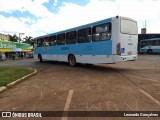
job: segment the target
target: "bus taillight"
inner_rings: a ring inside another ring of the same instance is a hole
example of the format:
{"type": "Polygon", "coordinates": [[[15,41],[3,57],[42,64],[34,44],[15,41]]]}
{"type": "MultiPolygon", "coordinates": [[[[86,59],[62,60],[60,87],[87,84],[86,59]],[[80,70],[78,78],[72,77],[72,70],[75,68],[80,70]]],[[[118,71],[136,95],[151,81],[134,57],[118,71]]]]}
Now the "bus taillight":
{"type": "Polygon", "coordinates": [[[121,55],[121,46],[119,42],[117,45],[117,55],[121,55]]]}

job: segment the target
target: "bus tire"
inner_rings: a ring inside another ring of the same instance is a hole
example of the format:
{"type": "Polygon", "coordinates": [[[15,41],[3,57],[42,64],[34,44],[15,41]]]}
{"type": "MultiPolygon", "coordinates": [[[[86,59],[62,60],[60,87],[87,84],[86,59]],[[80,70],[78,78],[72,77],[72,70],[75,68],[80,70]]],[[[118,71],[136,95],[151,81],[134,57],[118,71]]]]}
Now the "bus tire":
{"type": "Polygon", "coordinates": [[[76,59],[74,55],[69,55],[68,59],[69,65],[73,67],[76,66],[76,59]]]}
{"type": "Polygon", "coordinates": [[[153,53],[151,49],[148,49],[147,52],[147,54],[152,54],[153,53]]]}
{"type": "Polygon", "coordinates": [[[44,62],[43,61],[41,54],[39,54],[38,57],[40,63],[44,62]]]}

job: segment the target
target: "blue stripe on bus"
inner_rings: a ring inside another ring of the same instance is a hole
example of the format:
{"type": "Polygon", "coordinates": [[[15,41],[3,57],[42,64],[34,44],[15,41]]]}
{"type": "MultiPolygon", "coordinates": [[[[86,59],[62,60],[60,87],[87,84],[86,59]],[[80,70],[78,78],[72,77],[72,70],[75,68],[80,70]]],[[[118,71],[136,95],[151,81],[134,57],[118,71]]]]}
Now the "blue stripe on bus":
{"type": "Polygon", "coordinates": [[[35,49],[34,53],[37,54],[61,54],[66,55],[70,54],[81,55],[112,55],[112,40],[108,40],[106,41],[102,41],[86,43],[73,44],[67,45],[69,44],[63,45],[53,46],[39,47],[35,49]]]}
{"type": "Polygon", "coordinates": [[[152,49],[153,53],[160,53],[160,49],[152,49]]]}

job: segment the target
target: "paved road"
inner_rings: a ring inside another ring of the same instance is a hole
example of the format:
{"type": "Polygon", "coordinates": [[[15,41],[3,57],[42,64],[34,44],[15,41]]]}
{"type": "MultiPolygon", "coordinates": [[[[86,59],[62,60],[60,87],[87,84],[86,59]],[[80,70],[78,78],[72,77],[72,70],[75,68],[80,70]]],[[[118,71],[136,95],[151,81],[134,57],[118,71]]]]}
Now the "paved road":
{"type": "MultiPolygon", "coordinates": [[[[137,61],[133,62],[126,62],[114,64],[105,64],[95,65],[91,66],[81,65],[77,67],[70,67],[67,63],[49,62],[42,63],[37,62],[32,59],[18,60],[11,60],[0,63],[0,66],[8,66],[31,67],[36,68],[39,72],[35,75],[26,80],[12,88],[0,94],[0,111],[61,111],[65,110],[74,111],[160,111],[160,55],[140,55],[137,61]]],[[[87,120],[108,119],[106,118],[83,118],[87,120]]],[[[133,120],[134,118],[116,118],[116,119],[121,120],[129,119],[133,120]]],[[[63,119],[59,117],[57,118],[46,118],[53,120],[55,119],[59,120],[63,119]]],[[[147,118],[135,118],[137,120],[137,119],[141,120],[147,118]]],[[[76,119],[74,118],[68,118],[68,120],[76,119]]],[[[82,118],[75,118],[81,120],[82,118]]]]}

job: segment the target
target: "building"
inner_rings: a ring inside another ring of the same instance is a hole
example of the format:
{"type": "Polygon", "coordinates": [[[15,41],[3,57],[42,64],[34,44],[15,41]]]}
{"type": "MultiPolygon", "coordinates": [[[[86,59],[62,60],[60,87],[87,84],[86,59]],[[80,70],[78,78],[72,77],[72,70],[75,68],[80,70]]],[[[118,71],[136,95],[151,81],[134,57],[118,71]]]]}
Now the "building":
{"type": "Polygon", "coordinates": [[[29,44],[25,43],[15,42],[10,41],[10,36],[5,34],[0,33],[0,54],[5,54],[7,58],[11,58],[13,55],[18,53],[19,54],[26,54],[30,52],[32,52],[33,47],[29,44]]]}
{"type": "Polygon", "coordinates": [[[4,55],[4,52],[7,58],[12,58],[13,54],[17,53],[22,54],[22,53],[25,54],[32,51],[32,46],[30,44],[24,43],[15,42],[7,41],[2,41],[1,39],[0,44],[0,53],[3,53],[4,55]]]}
{"type": "Polygon", "coordinates": [[[10,39],[9,35],[4,34],[0,33],[0,40],[5,40],[9,41],[10,39]]]}
{"type": "Polygon", "coordinates": [[[141,34],[138,34],[138,54],[140,51],[140,44],[141,40],[155,38],[160,38],[160,34],[154,33],[149,33],[148,35],[146,27],[145,27],[141,29],[141,34]]]}

